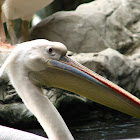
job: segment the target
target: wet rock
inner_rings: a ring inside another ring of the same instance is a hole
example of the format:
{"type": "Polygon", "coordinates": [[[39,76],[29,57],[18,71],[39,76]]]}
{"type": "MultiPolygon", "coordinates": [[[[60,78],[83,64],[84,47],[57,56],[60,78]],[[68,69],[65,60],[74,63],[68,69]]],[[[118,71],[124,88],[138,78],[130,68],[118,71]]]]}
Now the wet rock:
{"type": "Polygon", "coordinates": [[[69,50],[77,53],[86,52],[98,52],[103,50],[107,48],[112,48],[121,52],[121,53],[128,54],[132,53],[137,48],[139,48],[140,40],[140,36],[139,32],[140,28],[140,3],[136,0],[128,0],[124,2],[121,0],[113,1],[115,0],[97,0],[90,3],[80,5],[75,11],[61,12],[56,13],[45,19],[40,23],[36,26],[32,28],[30,33],[31,39],[44,38],[53,41],[58,41],[63,43],[67,46],[69,50]]]}

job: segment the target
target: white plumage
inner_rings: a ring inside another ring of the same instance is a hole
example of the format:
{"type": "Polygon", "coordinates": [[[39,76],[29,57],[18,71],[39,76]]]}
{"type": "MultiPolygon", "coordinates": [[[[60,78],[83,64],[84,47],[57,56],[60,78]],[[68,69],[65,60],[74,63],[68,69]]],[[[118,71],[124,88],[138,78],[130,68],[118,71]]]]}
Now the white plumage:
{"type": "MultiPolygon", "coordinates": [[[[46,61],[50,59],[59,60],[61,56],[65,55],[67,51],[67,48],[62,44],[58,42],[51,42],[46,40],[40,39],[41,40],[36,40],[28,42],[25,42],[21,44],[17,45],[17,46],[8,57],[3,65],[0,70],[0,76],[2,75],[5,70],[7,70],[7,73],[12,84],[15,88],[17,92],[22,99],[24,103],[31,112],[35,115],[37,119],[40,123],[44,130],[47,134],[50,140],[74,140],[71,134],[62,118],[56,109],[46,96],[43,95],[40,88],[33,84],[29,77],[29,72],[34,71],[41,71],[46,69],[45,65],[46,61]],[[49,48],[53,49],[53,53],[49,52],[49,48]]],[[[16,140],[21,137],[18,134],[19,131],[13,129],[9,129],[4,127],[5,131],[4,131],[6,135],[5,136],[7,139],[11,139],[16,140]],[[10,131],[11,135],[7,133],[10,131]]],[[[31,134],[20,131],[22,135],[26,134],[26,137],[30,136],[31,134]]],[[[4,136],[2,138],[1,131],[0,133],[0,139],[3,138],[4,136]]]]}
{"type": "MultiPolygon", "coordinates": [[[[34,13],[40,10],[51,3],[54,0],[0,0],[0,12],[2,20],[1,22],[0,20],[0,28],[4,28],[2,26],[2,22],[7,22],[7,28],[13,44],[16,44],[18,41],[14,30],[14,26],[12,20],[14,20],[20,18],[21,18],[23,22],[22,25],[22,33],[23,41],[25,41],[29,40],[29,26],[30,20],[31,20],[34,13]]],[[[1,41],[5,42],[5,37],[2,36],[5,36],[2,29],[0,29],[1,41]]]]}
{"type": "Polygon", "coordinates": [[[26,0],[28,1],[24,0],[5,0],[5,1],[2,6],[3,21],[6,21],[7,19],[12,20],[20,18],[23,20],[31,20],[32,17],[34,13],[41,9],[50,4],[53,0],[26,0]]]}

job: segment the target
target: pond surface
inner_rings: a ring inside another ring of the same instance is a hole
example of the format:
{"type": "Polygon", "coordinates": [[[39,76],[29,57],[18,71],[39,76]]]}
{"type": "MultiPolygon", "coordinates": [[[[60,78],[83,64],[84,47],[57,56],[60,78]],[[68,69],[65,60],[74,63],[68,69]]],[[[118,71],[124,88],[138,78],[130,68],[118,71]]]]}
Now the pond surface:
{"type": "MultiPolygon", "coordinates": [[[[122,139],[139,138],[139,140],[140,140],[140,120],[138,119],[132,118],[130,119],[125,120],[105,121],[106,120],[102,121],[90,122],[85,124],[85,123],[78,126],[69,127],[75,139],[76,140],[111,140],[122,139]]],[[[35,133],[39,135],[45,136],[45,133],[40,129],[36,129],[34,130],[29,130],[27,131],[35,133]]]]}

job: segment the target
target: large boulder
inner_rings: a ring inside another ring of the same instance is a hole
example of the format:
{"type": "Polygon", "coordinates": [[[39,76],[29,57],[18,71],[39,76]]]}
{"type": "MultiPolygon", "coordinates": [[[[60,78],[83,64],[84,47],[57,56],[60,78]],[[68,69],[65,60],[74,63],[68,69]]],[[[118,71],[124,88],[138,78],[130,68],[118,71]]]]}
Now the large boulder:
{"type": "Polygon", "coordinates": [[[140,3],[136,0],[128,0],[123,2],[122,0],[97,0],[90,3],[80,5],[75,11],[61,12],[56,13],[45,19],[36,26],[32,28],[30,33],[31,39],[44,38],[53,41],[58,41],[63,43],[67,46],[69,50],[77,53],[86,52],[98,52],[103,50],[107,48],[112,48],[117,50],[123,53],[129,53],[133,52],[137,48],[139,48],[140,38],[140,33],[139,35],[140,27],[140,3]]]}

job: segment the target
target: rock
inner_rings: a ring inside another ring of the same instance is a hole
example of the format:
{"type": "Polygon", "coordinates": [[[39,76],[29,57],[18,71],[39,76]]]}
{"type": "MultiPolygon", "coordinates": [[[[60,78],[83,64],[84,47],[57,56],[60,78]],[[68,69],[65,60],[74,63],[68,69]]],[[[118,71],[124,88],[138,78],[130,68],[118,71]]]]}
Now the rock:
{"type": "Polygon", "coordinates": [[[36,26],[31,29],[30,33],[31,39],[44,38],[53,41],[58,41],[63,43],[67,46],[69,50],[77,53],[86,52],[98,52],[103,50],[107,48],[112,48],[121,52],[121,53],[128,54],[132,53],[135,49],[140,47],[140,36],[139,32],[140,28],[140,3],[136,0],[128,0],[122,4],[122,0],[116,0],[118,1],[110,0],[97,0],[90,3],[80,5],[75,11],[65,12],[58,12],[45,19],[36,26]]]}
{"type": "Polygon", "coordinates": [[[14,126],[20,128],[20,127],[25,128],[30,127],[30,128],[38,124],[35,117],[32,114],[26,107],[23,103],[14,103],[10,104],[1,104],[0,107],[0,124],[3,125],[14,126]]]}

